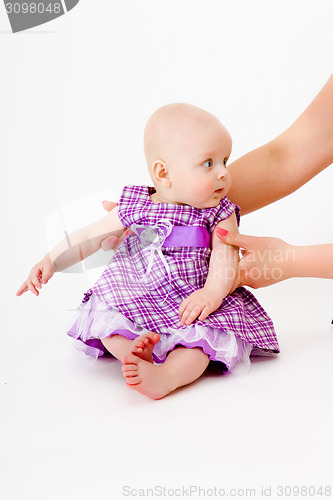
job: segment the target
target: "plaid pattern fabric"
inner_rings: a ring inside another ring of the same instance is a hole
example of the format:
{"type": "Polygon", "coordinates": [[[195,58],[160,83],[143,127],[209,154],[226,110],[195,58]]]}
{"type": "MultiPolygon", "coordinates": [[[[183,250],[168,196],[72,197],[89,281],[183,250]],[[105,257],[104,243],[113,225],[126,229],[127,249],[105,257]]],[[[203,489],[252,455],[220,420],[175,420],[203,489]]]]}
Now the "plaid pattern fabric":
{"type": "MultiPolygon", "coordinates": [[[[149,246],[144,247],[137,235],[131,235],[124,240],[107,266],[102,275],[93,287],[86,292],[83,303],[87,302],[92,294],[121,313],[137,325],[161,334],[166,334],[175,329],[181,330],[189,327],[180,327],[178,311],[181,302],[194,291],[204,286],[208,273],[210,252],[209,248],[167,247],[161,249],[165,263],[156,251],[153,257],[149,246]],[[149,260],[153,262],[148,276],[146,276],[149,260]],[[169,269],[168,274],[165,261],[169,269]]],[[[212,232],[217,223],[227,218],[235,211],[239,224],[239,207],[232,203],[225,196],[217,207],[201,209],[189,206],[164,203],[154,204],[149,197],[156,189],[146,186],[129,186],[124,188],[118,208],[119,219],[126,228],[135,224],[153,226],[161,219],[168,219],[172,225],[201,226],[212,232]]],[[[244,288],[239,288],[231,295],[226,297],[220,307],[206,318],[204,322],[194,321],[198,325],[214,327],[233,334],[259,348],[279,353],[278,343],[274,330],[273,323],[251,292],[244,288]]]]}

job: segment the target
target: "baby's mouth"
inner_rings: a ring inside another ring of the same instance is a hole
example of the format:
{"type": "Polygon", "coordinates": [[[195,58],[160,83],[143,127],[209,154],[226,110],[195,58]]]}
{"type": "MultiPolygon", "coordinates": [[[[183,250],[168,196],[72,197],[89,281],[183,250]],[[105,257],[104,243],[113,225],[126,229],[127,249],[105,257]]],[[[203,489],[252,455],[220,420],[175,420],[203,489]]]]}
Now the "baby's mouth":
{"type": "Polygon", "coordinates": [[[214,192],[218,194],[221,194],[223,190],[223,188],[221,188],[214,191],[214,192]]]}

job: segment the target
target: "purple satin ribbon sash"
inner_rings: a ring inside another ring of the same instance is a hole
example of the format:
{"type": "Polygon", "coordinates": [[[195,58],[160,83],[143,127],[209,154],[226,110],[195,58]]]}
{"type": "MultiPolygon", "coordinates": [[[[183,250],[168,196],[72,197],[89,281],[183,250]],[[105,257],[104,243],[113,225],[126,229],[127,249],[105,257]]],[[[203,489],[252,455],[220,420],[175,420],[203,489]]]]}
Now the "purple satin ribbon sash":
{"type": "MultiPolygon", "coordinates": [[[[162,247],[203,247],[210,248],[211,235],[207,229],[203,227],[199,226],[173,226],[170,234],[165,239],[163,243],[162,247]]],[[[139,236],[145,228],[138,228],[137,232],[139,236]]]]}

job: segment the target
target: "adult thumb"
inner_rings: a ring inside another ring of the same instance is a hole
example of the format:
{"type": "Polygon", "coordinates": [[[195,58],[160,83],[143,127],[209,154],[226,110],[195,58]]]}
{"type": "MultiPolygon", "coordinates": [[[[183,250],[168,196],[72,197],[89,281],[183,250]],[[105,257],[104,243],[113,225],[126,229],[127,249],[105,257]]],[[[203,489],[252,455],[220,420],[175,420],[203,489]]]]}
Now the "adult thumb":
{"type": "Polygon", "coordinates": [[[256,237],[240,234],[236,232],[231,231],[227,231],[221,228],[216,228],[216,234],[223,242],[227,244],[245,249],[252,247],[255,243],[256,237]]]}
{"type": "Polygon", "coordinates": [[[116,203],[111,201],[107,201],[107,200],[102,202],[103,206],[104,209],[109,212],[119,204],[116,203]]]}

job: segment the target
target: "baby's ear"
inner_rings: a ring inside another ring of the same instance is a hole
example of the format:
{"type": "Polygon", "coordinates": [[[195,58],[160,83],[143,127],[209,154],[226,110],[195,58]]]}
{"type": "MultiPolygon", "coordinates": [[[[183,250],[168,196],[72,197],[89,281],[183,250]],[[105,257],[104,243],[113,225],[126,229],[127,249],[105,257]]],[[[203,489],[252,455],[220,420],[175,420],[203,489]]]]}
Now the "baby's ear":
{"type": "Polygon", "coordinates": [[[166,163],[162,160],[159,160],[155,161],[152,168],[153,180],[160,184],[164,187],[170,187],[171,183],[169,176],[168,169],[166,163]]]}

